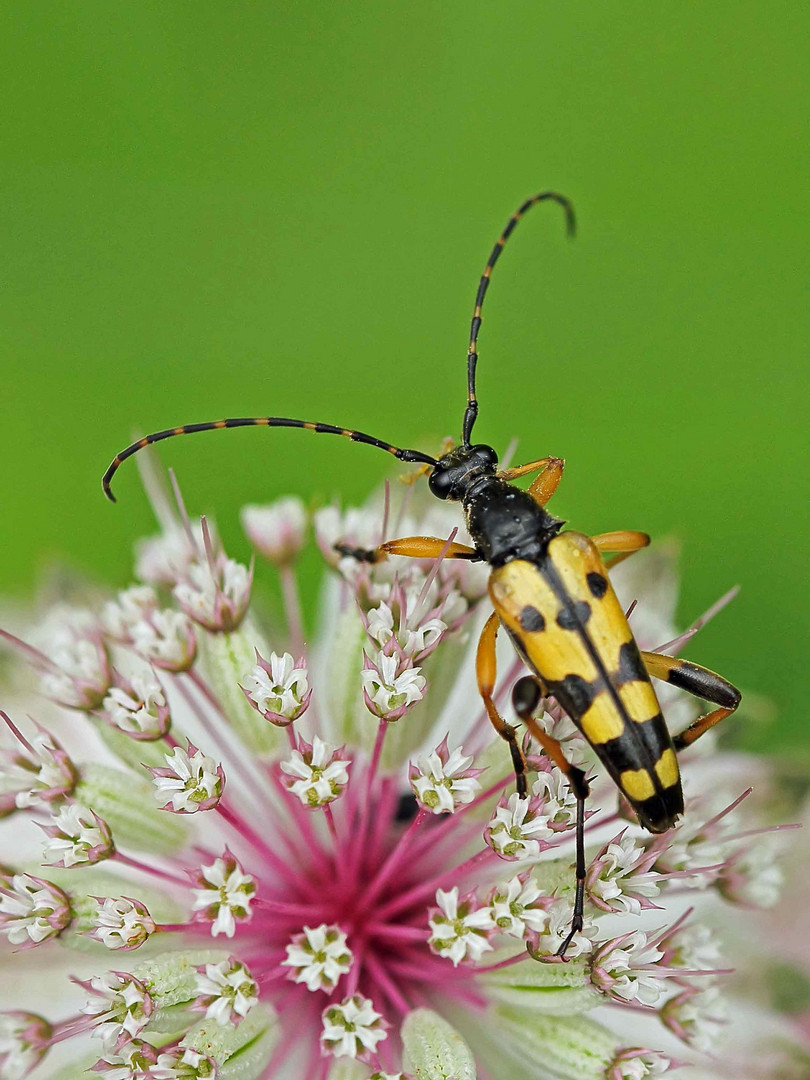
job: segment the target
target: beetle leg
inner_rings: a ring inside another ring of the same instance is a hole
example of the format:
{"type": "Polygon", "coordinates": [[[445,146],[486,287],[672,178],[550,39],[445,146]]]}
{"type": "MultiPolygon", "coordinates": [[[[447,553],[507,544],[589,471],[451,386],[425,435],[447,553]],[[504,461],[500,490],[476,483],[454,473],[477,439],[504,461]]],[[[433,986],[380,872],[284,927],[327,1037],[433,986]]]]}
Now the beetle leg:
{"type": "Polygon", "coordinates": [[[391,555],[398,555],[412,558],[425,559],[437,558],[443,555],[449,559],[464,559],[472,561],[482,561],[476,549],[464,544],[453,542],[448,545],[447,541],[435,537],[415,536],[388,541],[372,549],[356,548],[344,543],[336,543],[333,548],[344,556],[348,556],[362,562],[379,563],[391,555]]]}
{"type": "Polygon", "coordinates": [[[697,719],[672,740],[677,752],[691,745],[706,732],[734,712],[740,703],[741,695],[738,689],[726,680],[708,669],[686,660],[653,652],[641,652],[642,659],[649,674],[718,706],[715,710],[697,719]]]}
{"type": "Polygon", "coordinates": [[[489,719],[499,736],[508,743],[515,772],[517,793],[522,798],[528,798],[528,789],[525,757],[516,736],[516,729],[501,718],[492,698],[497,674],[496,655],[496,641],[500,623],[498,613],[494,611],[485,624],[479,640],[476,659],[476,672],[479,692],[482,698],[489,719]]]}
{"type": "Polygon", "coordinates": [[[524,465],[502,470],[498,474],[499,478],[510,482],[526,474],[540,470],[540,474],[536,477],[527,490],[540,507],[544,507],[555,492],[562,478],[564,467],[564,460],[556,457],[547,457],[524,465]]]}
{"type": "Polygon", "coordinates": [[[586,868],[584,834],[585,803],[590,791],[583,771],[567,761],[558,740],[544,732],[532,715],[543,694],[543,686],[540,680],[532,676],[525,676],[518,680],[513,689],[512,698],[515,710],[532,736],[565,775],[577,802],[576,831],[576,890],[571,928],[556,954],[563,959],[575,935],[582,930],[584,923],[584,905],[586,868]]]}
{"type": "Polygon", "coordinates": [[[605,561],[605,566],[610,569],[637,552],[650,544],[650,536],[642,532],[630,530],[622,530],[602,534],[592,537],[592,541],[600,552],[620,552],[613,558],[605,561]]]}

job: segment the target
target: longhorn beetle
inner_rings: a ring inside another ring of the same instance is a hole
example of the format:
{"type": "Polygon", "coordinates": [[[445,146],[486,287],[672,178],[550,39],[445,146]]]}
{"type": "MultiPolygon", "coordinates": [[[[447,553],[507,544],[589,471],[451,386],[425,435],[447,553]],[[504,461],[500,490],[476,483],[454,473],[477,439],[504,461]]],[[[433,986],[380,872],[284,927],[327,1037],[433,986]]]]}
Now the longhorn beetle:
{"type": "Polygon", "coordinates": [[[606,571],[650,543],[646,533],[624,530],[590,537],[567,529],[545,509],[562,478],[564,461],[550,456],[516,467],[500,469],[494,448],[470,441],[478,410],[475,382],[483,304],[495,264],[519,220],[533,205],[550,199],[563,209],[569,236],[575,232],[574,208],[566,197],[547,190],[526,200],[508,221],[487,262],[476,293],[467,358],[467,401],[460,444],[437,459],[418,450],[402,449],[360,431],[283,417],[234,418],[182,426],[153,433],[132,444],[116,456],[103,476],[103,491],[114,502],[110,482],[121,463],[140,449],[166,438],[208,430],[247,426],[292,427],[341,436],[382,449],[402,461],[422,464],[430,491],[439,499],[461,502],[473,547],[426,535],[391,540],[370,551],[337,545],[343,553],[374,564],[393,555],[424,559],[440,557],[487,562],[491,568],[489,593],[494,609],[485,624],[478,645],[476,667],[479,692],[494,730],[509,744],[519,796],[527,798],[526,758],[514,727],[501,717],[492,699],[496,678],[496,636],[503,625],[531,673],[518,679],[511,692],[515,711],[531,736],[566,776],[576,799],[576,898],[570,931],[557,953],[563,958],[575,934],[582,928],[585,884],[584,809],[589,790],[583,771],[567,762],[558,741],[546,734],[533,716],[542,698],[554,696],[588,741],[646,829],[658,834],[671,828],[685,809],[676,754],[738,708],[739,690],[718,675],[691,662],[638,648],[606,571]],[[673,738],[667,729],[650,677],[670,683],[717,706],[673,738]],[[514,485],[516,478],[537,473],[526,491],[514,485]]]}

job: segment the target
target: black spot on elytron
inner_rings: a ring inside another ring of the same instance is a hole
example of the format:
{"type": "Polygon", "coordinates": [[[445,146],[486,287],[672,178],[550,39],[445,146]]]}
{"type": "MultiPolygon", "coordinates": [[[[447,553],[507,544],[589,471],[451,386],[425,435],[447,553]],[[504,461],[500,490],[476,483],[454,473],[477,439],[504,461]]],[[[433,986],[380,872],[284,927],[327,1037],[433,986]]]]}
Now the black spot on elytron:
{"type": "Polygon", "coordinates": [[[582,716],[592,703],[597,692],[602,686],[592,684],[577,674],[568,674],[564,679],[552,682],[548,681],[548,690],[571,717],[575,720],[582,716]]]}
{"type": "Polygon", "coordinates": [[[557,616],[557,623],[562,629],[569,630],[573,630],[588,623],[591,613],[591,608],[587,601],[576,601],[561,610],[557,616]]]}
{"type": "Polygon", "coordinates": [[[608,587],[607,579],[600,573],[593,571],[588,573],[586,579],[591,592],[595,598],[600,599],[605,595],[608,587]]]}
{"type": "Polygon", "coordinates": [[[545,619],[541,612],[535,607],[530,605],[525,605],[520,613],[519,620],[522,629],[528,632],[538,632],[544,630],[545,626],[545,619]]]}
{"type": "Polygon", "coordinates": [[[632,639],[621,646],[619,654],[619,666],[615,678],[617,684],[622,685],[628,682],[639,681],[649,682],[649,677],[638,647],[632,639]]]}

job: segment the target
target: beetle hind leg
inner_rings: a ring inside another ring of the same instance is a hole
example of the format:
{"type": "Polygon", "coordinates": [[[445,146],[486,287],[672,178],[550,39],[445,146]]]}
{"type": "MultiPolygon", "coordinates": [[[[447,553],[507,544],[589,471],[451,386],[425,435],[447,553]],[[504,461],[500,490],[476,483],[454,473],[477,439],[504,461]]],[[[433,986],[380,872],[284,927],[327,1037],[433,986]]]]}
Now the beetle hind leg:
{"type": "Polygon", "coordinates": [[[558,740],[544,732],[532,715],[543,695],[543,686],[536,677],[524,676],[516,682],[512,694],[513,705],[517,714],[533,737],[564,774],[577,801],[576,824],[576,891],[570,931],[555,954],[563,959],[577,933],[583,930],[586,868],[584,830],[586,801],[589,794],[589,787],[584,771],[568,762],[558,740]]]}
{"type": "Polygon", "coordinates": [[[686,660],[654,652],[641,652],[642,658],[648,673],[652,676],[684,690],[718,707],[693,722],[682,732],[672,739],[677,752],[691,745],[707,731],[735,712],[741,701],[740,691],[732,684],[711,670],[686,660]]]}

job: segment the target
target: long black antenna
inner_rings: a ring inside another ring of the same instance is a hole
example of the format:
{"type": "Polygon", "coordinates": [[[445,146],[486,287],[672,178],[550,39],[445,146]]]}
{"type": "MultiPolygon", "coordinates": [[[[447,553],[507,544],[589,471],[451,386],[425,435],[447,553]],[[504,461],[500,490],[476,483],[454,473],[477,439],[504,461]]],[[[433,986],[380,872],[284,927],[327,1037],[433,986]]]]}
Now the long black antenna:
{"type": "Polygon", "coordinates": [[[434,466],[438,463],[435,458],[415,450],[398,448],[393,445],[357,430],[341,428],[326,424],[309,422],[297,419],[278,417],[252,417],[248,418],[234,418],[182,426],[153,433],[138,440],[116,455],[102,478],[102,486],[105,494],[112,502],[116,501],[111,489],[112,479],[122,462],[146,446],[171,437],[211,430],[249,426],[288,427],[300,428],[315,432],[342,436],[377,447],[406,462],[418,462],[434,466]]]}
{"type": "Polygon", "coordinates": [[[477,347],[478,334],[482,320],[481,313],[491,274],[505,244],[521,217],[535,204],[547,200],[551,200],[557,203],[563,208],[566,218],[567,234],[572,237],[575,233],[575,218],[573,206],[567,198],[555,192],[548,191],[537,194],[527,199],[511,217],[491,253],[478,287],[471,327],[467,362],[468,401],[464,416],[462,434],[463,445],[469,446],[473,427],[478,413],[478,405],[475,389],[476,366],[478,358],[477,347]]]}

